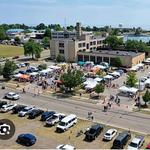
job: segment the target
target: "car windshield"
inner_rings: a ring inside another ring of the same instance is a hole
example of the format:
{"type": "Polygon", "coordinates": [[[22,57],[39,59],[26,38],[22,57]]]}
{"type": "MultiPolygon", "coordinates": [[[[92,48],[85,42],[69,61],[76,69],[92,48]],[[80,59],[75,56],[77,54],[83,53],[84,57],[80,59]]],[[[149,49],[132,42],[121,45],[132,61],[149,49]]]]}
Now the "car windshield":
{"type": "Polygon", "coordinates": [[[107,133],[104,135],[109,136],[110,136],[110,133],[107,133]]]}
{"type": "Polygon", "coordinates": [[[131,142],[129,145],[132,147],[133,147],[137,148],[139,146],[135,143],[131,142]]]}
{"type": "Polygon", "coordinates": [[[65,122],[60,122],[59,125],[61,126],[65,126],[65,122]]]}
{"type": "Polygon", "coordinates": [[[89,132],[91,134],[92,134],[97,130],[93,129],[90,129],[89,132]]]}

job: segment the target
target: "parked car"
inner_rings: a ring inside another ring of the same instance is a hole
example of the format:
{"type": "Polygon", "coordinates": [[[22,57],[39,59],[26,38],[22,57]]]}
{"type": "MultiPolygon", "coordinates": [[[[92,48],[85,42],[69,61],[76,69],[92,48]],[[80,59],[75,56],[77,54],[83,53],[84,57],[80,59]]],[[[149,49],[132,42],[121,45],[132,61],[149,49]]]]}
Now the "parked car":
{"type": "Polygon", "coordinates": [[[71,114],[62,119],[58,125],[57,124],[56,131],[59,132],[63,132],[67,130],[75,124],[77,123],[77,116],[73,114],[71,114]]]}
{"type": "Polygon", "coordinates": [[[46,119],[47,119],[56,113],[53,111],[47,111],[43,113],[42,113],[41,117],[41,121],[46,121],[46,119]]]}
{"type": "Polygon", "coordinates": [[[0,101],[0,108],[4,105],[8,104],[7,103],[6,101],[0,101]]]}
{"type": "Polygon", "coordinates": [[[17,100],[20,98],[19,94],[18,94],[14,92],[9,92],[5,94],[5,97],[6,99],[17,100]]]}
{"type": "Polygon", "coordinates": [[[143,144],[144,144],[145,140],[144,141],[144,136],[139,136],[134,138],[133,138],[131,142],[129,143],[128,148],[130,150],[131,149],[135,149],[136,150],[140,149],[143,144]]]}
{"type": "Polygon", "coordinates": [[[90,129],[88,129],[85,133],[85,140],[90,141],[92,141],[96,139],[103,130],[104,126],[103,128],[103,125],[99,124],[94,124],[96,125],[92,125],[90,129]]]}
{"type": "Polygon", "coordinates": [[[16,114],[22,110],[27,106],[24,105],[19,105],[15,106],[12,110],[12,114],[16,114]]]}
{"type": "Polygon", "coordinates": [[[27,133],[28,134],[23,134],[19,135],[16,141],[18,143],[26,146],[30,146],[35,144],[37,140],[35,136],[31,134],[27,133]]]}
{"type": "Polygon", "coordinates": [[[150,142],[146,147],[146,149],[150,149],[150,142]]]}
{"type": "Polygon", "coordinates": [[[36,108],[33,106],[27,106],[22,110],[20,111],[18,115],[19,117],[23,117],[27,115],[29,112],[30,114],[30,110],[31,111],[36,108]]]}
{"type": "Polygon", "coordinates": [[[60,144],[62,145],[58,145],[56,148],[56,150],[75,150],[75,147],[67,144],[60,144]]]}
{"type": "Polygon", "coordinates": [[[44,111],[39,109],[34,109],[28,113],[28,118],[30,119],[34,119],[42,114],[44,111]]]}
{"type": "Polygon", "coordinates": [[[7,112],[11,110],[16,106],[18,105],[16,104],[5,104],[7,105],[3,105],[0,110],[2,112],[7,112]]]}
{"type": "Polygon", "coordinates": [[[103,140],[111,141],[116,135],[117,134],[117,130],[115,129],[109,129],[104,135],[103,140]]]}
{"type": "Polygon", "coordinates": [[[61,120],[65,117],[65,114],[57,113],[59,114],[55,114],[46,120],[46,126],[52,126],[59,122],[61,120]]]}
{"type": "Polygon", "coordinates": [[[121,133],[116,137],[116,138],[113,143],[113,144],[112,148],[115,149],[123,149],[125,145],[126,145],[129,140],[130,138],[131,140],[131,135],[130,131],[125,131],[121,133]]]}

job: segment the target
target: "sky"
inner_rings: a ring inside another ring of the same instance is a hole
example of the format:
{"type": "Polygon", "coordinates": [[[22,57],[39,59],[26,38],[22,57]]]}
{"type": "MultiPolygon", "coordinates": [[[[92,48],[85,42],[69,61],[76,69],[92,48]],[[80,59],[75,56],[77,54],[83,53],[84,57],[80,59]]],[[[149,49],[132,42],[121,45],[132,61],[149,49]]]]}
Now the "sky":
{"type": "Polygon", "coordinates": [[[110,25],[117,28],[120,23],[125,27],[141,27],[146,29],[150,29],[150,0],[0,0],[0,23],[24,23],[28,25],[34,25],[38,24],[42,22],[46,24],[51,24],[58,23],[64,26],[67,25],[75,25],[76,22],[81,22],[83,26],[101,26],[110,25]]]}

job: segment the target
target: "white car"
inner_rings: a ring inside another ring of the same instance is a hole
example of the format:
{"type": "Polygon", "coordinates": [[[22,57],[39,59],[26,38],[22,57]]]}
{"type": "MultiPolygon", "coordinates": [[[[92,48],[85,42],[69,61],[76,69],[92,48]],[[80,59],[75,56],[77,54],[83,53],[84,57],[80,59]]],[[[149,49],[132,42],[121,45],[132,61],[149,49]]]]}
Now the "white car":
{"type": "Polygon", "coordinates": [[[55,148],[58,150],[75,150],[75,147],[67,144],[62,144],[60,145],[59,145],[55,148]]]}
{"type": "Polygon", "coordinates": [[[20,117],[24,117],[25,116],[33,110],[35,109],[35,106],[28,106],[26,107],[22,110],[19,112],[18,116],[20,117]]]}
{"type": "Polygon", "coordinates": [[[6,112],[10,111],[16,106],[18,105],[16,104],[6,104],[8,105],[3,105],[1,109],[0,110],[2,112],[6,112]]]}
{"type": "Polygon", "coordinates": [[[117,130],[115,129],[109,129],[104,135],[103,139],[106,140],[110,141],[116,136],[117,132],[117,130]]]}
{"type": "Polygon", "coordinates": [[[13,92],[8,92],[5,96],[5,98],[13,100],[18,100],[20,97],[17,93],[13,92]]]}
{"type": "Polygon", "coordinates": [[[46,120],[46,125],[49,126],[50,124],[50,126],[54,125],[64,118],[65,116],[65,114],[58,113],[51,116],[51,117],[46,120]]]}

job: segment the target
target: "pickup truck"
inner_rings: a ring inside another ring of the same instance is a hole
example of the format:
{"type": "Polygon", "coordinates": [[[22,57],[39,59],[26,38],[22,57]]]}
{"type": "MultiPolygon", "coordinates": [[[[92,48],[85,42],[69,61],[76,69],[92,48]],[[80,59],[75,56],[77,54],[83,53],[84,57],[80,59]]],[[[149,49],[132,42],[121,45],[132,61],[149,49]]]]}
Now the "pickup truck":
{"type": "Polygon", "coordinates": [[[140,149],[144,142],[145,142],[144,137],[145,136],[140,136],[133,138],[129,145],[128,144],[128,149],[132,149],[136,150],[140,149]]]}
{"type": "Polygon", "coordinates": [[[53,126],[54,125],[64,118],[66,116],[64,114],[58,113],[59,114],[55,114],[50,117],[46,120],[46,126],[53,126]]]}

